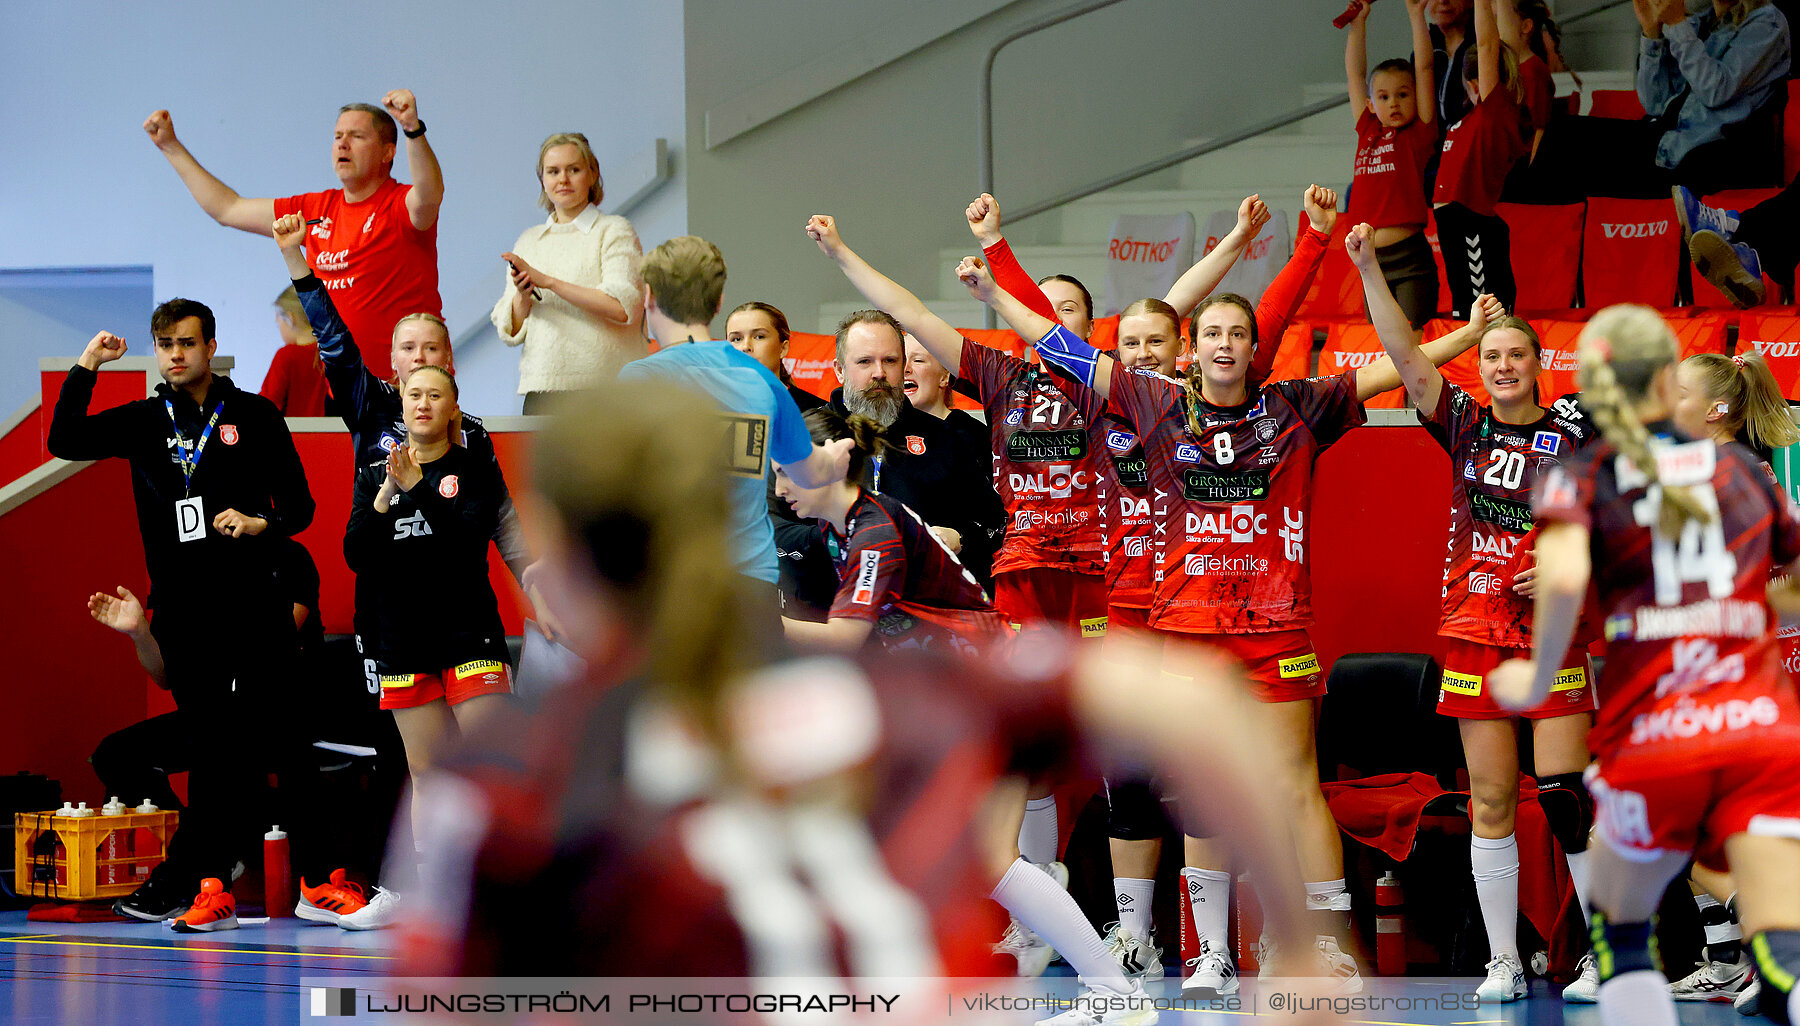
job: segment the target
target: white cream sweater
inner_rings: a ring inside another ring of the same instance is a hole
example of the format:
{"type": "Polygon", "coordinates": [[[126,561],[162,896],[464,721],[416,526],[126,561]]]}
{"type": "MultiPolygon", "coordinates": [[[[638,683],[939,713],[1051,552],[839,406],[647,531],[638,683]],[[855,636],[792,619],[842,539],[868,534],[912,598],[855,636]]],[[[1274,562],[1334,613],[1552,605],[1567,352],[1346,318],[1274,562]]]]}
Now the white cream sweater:
{"type": "Polygon", "coordinates": [[[518,331],[509,332],[515,293],[510,277],[490,316],[507,345],[523,345],[518,393],[573,390],[612,380],[626,363],[646,356],[647,344],[642,324],[641,245],[632,225],[624,217],[602,214],[591,205],[572,222],[559,224],[552,219],[530,228],[519,237],[513,251],[533,267],[553,277],[606,292],[637,315],[637,323],[626,327],[600,320],[544,288],[518,331]]]}

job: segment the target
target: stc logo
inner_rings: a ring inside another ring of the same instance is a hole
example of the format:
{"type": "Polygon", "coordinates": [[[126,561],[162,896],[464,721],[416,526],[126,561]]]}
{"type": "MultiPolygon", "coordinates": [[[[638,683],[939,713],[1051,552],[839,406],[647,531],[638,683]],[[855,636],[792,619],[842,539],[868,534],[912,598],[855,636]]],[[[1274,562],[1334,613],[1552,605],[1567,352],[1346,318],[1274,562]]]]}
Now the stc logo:
{"type": "Polygon", "coordinates": [[[1773,342],[1755,341],[1754,345],[1758,354],[1766,358],[1791,358],[1800,357],[1800,342],[1792,341],[1781,341],[1773,342]]]}
{"type": "Polygon", "coordinates": [[[1381,350],[1370,352],[1339,352],[1334,354],[1339,371],[1353,368],[1359,369],[1368,367],[1385,355],[1381,350]]]}
{"type": "Polygon", "coordinates": [[[1656,222],[1628,224],[1620,224],[1602,223],[1606,238],[1650,238],[1668,233],[1669,222],[1665,220],[1656,222]]]}
{"type": "Polygon", "coordinates": [[[1069,498],[1074,490],[1086,490],[1092,480],[1087,472],[1074,470],[1067,464],[1051,464],[1044,472],[1035,474],[1009,474],[1009,485],[1014,494],[1023,496],[1040,495],[1052,498],[1069,498]]]}
{"type": "Polygon", "coordinates": [[[1284,542],[1284,558],[1291,562],[1301,562],[1304,558],[1304,550],[1305,536],[1304,532],[1305,514],[1304,510],[1296,511],[1284,506],[1283,511],[1284,526],[1277,534],[1284,542]]]}

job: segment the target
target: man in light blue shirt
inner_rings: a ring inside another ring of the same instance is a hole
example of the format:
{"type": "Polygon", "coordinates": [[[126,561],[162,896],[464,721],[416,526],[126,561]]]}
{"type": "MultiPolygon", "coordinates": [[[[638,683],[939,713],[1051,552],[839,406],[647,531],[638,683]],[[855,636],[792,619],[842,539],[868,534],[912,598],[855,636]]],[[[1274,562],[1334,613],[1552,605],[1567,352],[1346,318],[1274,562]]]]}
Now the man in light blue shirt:
{"type": "MultiPolygon", "coordinates": [[[[851,441],[840,440],[823,447],[814,445],[801,413],[783,383],[762,364],[723,341],[712,340],[710,322],[718,314],[727,272],[721,255],[714,244],[692,235],[666,241],[646,254],[641,268],[647,292],[646,326],[661,348],[655,355],[629,364],[620,372],[620,380],[649,379],[669,381],[705,395],[718,405],[725,423],[725,456],[722,472],[729,474],[734,523],[733,550],[739,573],[771,585],[769,599],[774,605],[778,568],[774,537],[766,506],[765,477],[770,459],[806,487],[817,487],[846,477],[851,441]]],[[[695,444],[713,444],[710,439],[697,439],[695,444]]]]}

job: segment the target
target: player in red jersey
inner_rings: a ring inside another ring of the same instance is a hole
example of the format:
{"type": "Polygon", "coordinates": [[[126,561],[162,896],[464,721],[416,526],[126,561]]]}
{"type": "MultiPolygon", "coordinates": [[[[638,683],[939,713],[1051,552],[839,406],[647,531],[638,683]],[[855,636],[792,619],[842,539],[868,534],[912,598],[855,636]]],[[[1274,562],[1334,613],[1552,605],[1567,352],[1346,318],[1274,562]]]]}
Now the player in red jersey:
{"type": "MultiPolygon", "coordinates": [[[[1682,433],[1693,438],[1709,438],[1717,445],[1738,440],[1757,455],[1765,473],[1774,481],[1774,472],[1768,461],[1773,451],[1800,442],[1800,431],[1766,363],[1753,350],[1729,358],[1720,354],[1699,354],[1683,360],[1676,373],[1677,396],[1670,418],[1682,433]]],[[[1712,871],[1697,863],[1690,869],[1689,880],[1706,934],[1705,959],[1691,974],[1671,984],[1671,994],[1678,1000],[1716,1000],[1736,996],[1756,984],[1749,961],[1741,957],[1742,931],[1735,912],[1736,885],[1729,874],[1712,871]]],[[[1777,630],[1784,668],[1791,678],[1800,670],[1800,629],[1789,622],[1777,630]]],[[[1770,587],[1781,588],[1789,582],[1785,567],[1776,567],[1770,587]]]]}
{"type": "MultiPolygon", "coordinates": [[[[891,314],[940,362],[957,368],[958,376],[974,385],[990,426],[995,481],[1010,525],[995,564],[996,605],[1016,624],[1057,623],[1095,637],[1106,632],[1108,608],[1104,514],[1099,508],[1111,471],[1107,439],[1116,435],[1101,419],[1104,400],[1087,388],[1074,388],[1050,365],[1036,366],[965,339],[907,290],[871,267],[842,241],[833,218],[820,215],[809,221],[807,232],[870,302],[891,314]]],[[[1234,230],[1178,281],[1169,293],[1177,301],[1190,306],[1214,286],[1267,219],[1267,210],[1254,195],[1243,201],[1234,230]]],[[[1160,952],[1149,941],[1148,920],[1151,894],[1144,890],[1109,941],[1123,963],[1139,976],[1161,976],[1160,952]]],[[[1000,244],[998,203],[984,194],[966,212],[979,240],[986,234],[1000,244]]],[[[1011,929],[1002,944],[1015,952],[1028,975],[1050,952],[1011,929]]],[[[1034,781],[1026,800],[1032,811],[1055,812],[1051,781],[1034,781]]],[[[1060,877],[1053,839],[1041,864],[1060,877]]]]}
{"type": "Polygon", "coordinates": [[[864,462],[879,456],[885,445],[879,424],[855,414],[847,418],[829,407],[817,407],[804,416],[813,436],[823,444],[847,438],[854,440],[846,479],[816,488],[803,487],[778,468],[775,494],[791,504],[797,517],[817,519],[825,530],[825,542],[841,581],[825,623],[783,618],[788,637],[809,647],[854,652],[874,635],[882,647],[934,647],[942,645],[980,653],[1011,636],[1009,629],[976,580],[917,515],[891,496],[866,492],[861,484],[864,462]]]}
{"type": "MultiPolygon", "coordinates": [[[[1485,1002],[1509,1002],[1526,996],[1527,985],[1517,940],[1519,853],[1514,831],[1519,794],[1518,723],[1483,690],[1482,680],[1500,662],[1527,654],[1533,569],[1511,573],[1532,528],[1529,500],[1532,484],[1546,470],[1588,444],[1597,432],[1572,401],[1547,410],[1537,404],[1536,380],[1541,370],[1539,338],[1526,320],[1506,315],[1494,296],[1479,296],[1469,328],[1477,336],[1478,366],[1489,406],[1445,379],[1419,351],[1408,322],[1380,272],[1368,224],[1351,229],[1345,246],[1362,277],[1368,310],[1389,356],[1395,362],[1424,427],[1450,457],[1452,480],[1449,543],[1443,576],[1441,636],[1446,638],[1439,712],[1457,718],[1470,777],[1471,865],[1492,956],[1478,992],[1485,1002]]],[[[1596,701],[1584,645],[1577,644],[1564,656],[1553,694],[1523,715],[1531,721],[1538,797],[1568,860],[1578,893],[1585,899],[1585,861],[1593,807],[1580,777],[1589,760],[1585,740],[1596,701]]],[[[1596,980],[1591,955],[1581,959],[1582,978],[1565,990],[1565,999],[1592,1001],[1596,980]]]]}
{"type": "MultiPolygon", "coordinates": [[[[1156,509],[1163,508],[1165,495],[1152,488],[1142,447],[1129,425],[1110,415],[1102,422],[1105,463],[1098,506],[1105,531],[1108,632],[1148,632],[1152,598],[1156,509]]],[[[1144,780],[1107,780],[1108,830],[1119,926],[1108,936],[1120,962],[1149,966],[1156,959],[1150,917],[1166,820],[1156,788],[1144,780]]],[[[1229,239],[1207,256],[1161,300],[1148,298],[1132,303],[1119,314],[1116,354],[1121,364],[1176,375],[1185,349],[1179,323],[1230,268],[1220,251],[1234,254],[1236,241],[1229,239]]],[[[1306,219],[1293,255],[1263,295],[1256,312],[1259,336],[1279,340],[1317,273],[1337,217],[1337,195],[1314,184],[1301,197],[1306,219]]],[[[998,284],[1023,303],[1086,339],[1089,321],[1046,293],[1057,283],[1032,283],[1000,233],[1001,209],[993,196],[983,193],[964,213],[998,284]]],[[[1212,898],[1225,884],[1204,881],[1190,869],[1184,885],[1196,916],[1225,905],[1222,897],[1212,898]]],[[[1258,383],[1270,375],[1278,345],[1258,349],[1249,374],[1258,383]]],[[[1247,203],[1239,214],[1255,218],[1255,208],[1247,203]]]]}
{"type": "Polygon", "coordinates": [[[1509,660],[1488,677],[1492,694],[1511,708],[1531,707],[1551,692],[1560,661],[1542,656],[1566,650],[1592,577],[1607,619],[1607,689],[1589,744],[1597,759],[1587,778],[1597,804],[1598,847],[1593,856],[1594,939],[1602,980],[1598,993],[1603,1023],[1675,1024],[1675,1009],[1652,947],[1653,915],[1666,887],[1692,856],[1713,869],[1729,865],[1738,883],[1740,909],[1762,979],[1761,1006],[1778,1022],[1800,1015],[1800,994],[1793,987],[1800,960],[1800,842],[1800,702],[1781,666],[1767,590],[1771,570],[1800,557],[1800,520],[1746,448],[1705,438],[1691,440],[1668,420],[1677,399],[1677,340],[1653,309],[1616,305],[1596,314],[1577,346],[1584,402],[1604,440],[1551,470],[1538,485],[1533,509],[1540,526],[1533,660],[1509,660]]]}
{"type": "MultiPolygon", "coordinates": [[[[410,971],[502,975],[525,971],[591,975],[940,976],[992,971],[979,926],[981,898],[993,879],[973,844],[1002,775],[1075,748],[1103,759],[1118,740],[1176,779],[1208,786],[1199,814],[1217,818],[1264,877],[1274,928],[1298,947],[1307,927],[1297,899],[1299,876],[1254,766],[1258,737],[1218,662],[1191,665],[1187,680],[1158,673],[1154,653],[1110,652],[1048,636],[983,665],[932,652],[864,652],[857,663],[818,657],[749,673],[747,625],[721,541],[728,516],[715,468],[681,428],[703,414],[688,396],[640,385],[628,396],[614,389],[542,433],[536,460],[545,596],[569,621],[568,641],[590,666],[589,679],[551,695],[536,716],[521,706],[451,762],[460,781],[440,784],[426,832],[443,865],[401,944],[410,971]],[[543,941],[529,951],[510,941],[523,929],[543,941]]],[[[1063,894],[1014,864],[995,892],[1031,918],[1063,894]]],[[[1049,1020],[1060,1024],[1155,1023],[1153,1008],[1073,1009],[1049,1020]]],[[[1143,994],[1116,977],[1115,1000],[1143,994]]]]}
{"type": "MultiPolygon", "coordinates": [[[[1297,842],[1308,877],[1309,905],[1334,923],[1333,934],[1346,926],[1348,904],[1336,827],[1318,787],[1314,733],[1316,706],[1325,686],[1306,629],[1311,623],[1310,576],[1306,568],[1306,529],[1314,459],[1325,447],[1363,420],[1362,399],[1401,385],[1390,360],[1330,378],[1251,385],[1247,372],[1256,348],[1256,319],[1248,301],[1236,295],[1214,296],[1201,305],[1191,325],[1197,356],[1183,380],[1124,369],[998,288],[979,261],[969,257],[957,270],[974,295],[995,307],[1020,336],[1036,339],[1039,355],[1108,398],[1108,406],[1144,443],[1151,486],[1169,497],[1157,514],[1157,577],[1150,616],[1151,627],[1174,637],[1221,646],[1245,663],[1272,735],[1280,738],[1278,775],[1290,798],[1297,842]]],[[[1360,973],[1332,936],[1320,931],[1319,954],[1348,992],[1361,989],[1360,973]]],[[[1221,935],[1203,988],[1218,991],[1237,983],[1221,935]]],[[[1451,359],[1469,344],[1461,337],[1433,342],[1426,348],[1435,363],[1451,359]]],[[[1201,850],[1190,860],[1223,874],[1223,859],[1201,850]]]]}

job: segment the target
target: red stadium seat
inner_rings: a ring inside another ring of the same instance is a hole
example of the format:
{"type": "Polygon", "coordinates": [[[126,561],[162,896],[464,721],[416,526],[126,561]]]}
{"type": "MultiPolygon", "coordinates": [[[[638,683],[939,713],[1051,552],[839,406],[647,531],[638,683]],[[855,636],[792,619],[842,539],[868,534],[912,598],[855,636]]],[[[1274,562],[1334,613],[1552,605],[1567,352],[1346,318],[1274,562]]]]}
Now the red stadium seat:
{"type": "Polygon", "coordinates": [[[1441,315],[1449,313],[1452,307],[1451,293],[1434,215],[1428,220],[1427,239],[1431,247],[1438,283],[1438,301],[1435,313],[1441,315]]]}
{"type": "Polygon", "coordinates": [[[1586,208],[1586,203],[1563,205],[1536,205],[1500,203],[1497,211],[1509,227],[1511,264],[1518,291],[1514,305],[1517,309],[1534,310],[1568,307],[1573,304],[1580,267],[1581,241],[1586,208]]]}
{"type": "Polygon", "coordinates": [[[1314,326],[1304,323],[1292,323],[1287,328],[1278,344],[1279,348],[1268,380],[1273,381],[1307,378],[1311,373],[1314,326]]]}
{"type": "Polygon", "coordinates": [[[1767,313],[1748,311],[1741,318],[1738,340],[1738,350],[1743,351],[1752,347],[1763,357],[1781,388],[1784,396],[1791,401],[1800,396],[1800,316],[1792,313],[1767,313]]]}
{"type": "MultiPolygon", "coordinates": [[[[1349,370],[1365,367],[1384,356],[1385,352],[1375,328],[1368,324],[1339,323],[1329,327],[1324,346],[1320,353],[1318,371],[1319,376],[1334,376],[1349,370]]],[[[1397,388],[1376,396],[1365,403],[1367,408],[1403,408],[1406,404],[1405,388],[1397,388]]]]}
{"type": "MultiPolygon", "coordinates": [[[[1439,369],[1445,379],[1466,391],[1480,402],[1486,404],[1488,399],[1479,377],[1477,351],[1472,348],[1439,369]]],[[[1438,317],[1428,322],[1424,327],[1421,341],[1426,342],[1433,341],[1463,326],[1463,322],[1446,317],[1438,317]]]]}
{"type": "MultiPolygon", "coordinates": [[[[1778,194],[1782,190],[1775,188],[1757,188],[1725,191],[1704,197],[1702,201],[1707,205],[1740,212],[1778,194]]],[[[1711,309],[1736,309],[1729,299],[1697,273],[1692,276],[1694,306],[1711,309]]],[[[1779,290],[1771,279],[1765,274],[1763,280],[1769,297],[1777,296],[1779,290]]]]}
{"type": "Polygon", "coordinates": [[[1360,277],[1344,250],[1343,241],[1351,225],[1348,217],[1339,217],[1314,282],[1296,313],[1299,319],[1315,321],[1348,318],[1361,319],[1365,314],[1360,277]]]}
{"type": "Polygon", "coordinates": [[[1533,320],[1533,325],[1539,333],[1541,345],[1540,359],[1544,370],[1538,379],[1539,403],[1546,405],[1558,397],[1578,391],[1579,386],[1576,380],[1576,343],[1585,321],[1533,320]]]}
{"type": "Polygon", "coordinates": [[[1674,305],[1680,244],[1679,227],[1671,199],[1642,200],[1596,197],[1589,199],[1582,244],[1582,277],[1586,307],[1595,309],[1626,301],[1659,307],[1674,305]]]}
{"type": "Polygon", "coordinates": [[[1703,312],[1686,319],[1666,319],[1681,342],[1681,358],[1704,354],[1723,354],[1725,350],[1727,327],[1732,319],[1730,315],[1714,312],[1703,312]]]}
{"type": "Polygon", "coordinates": [[[1635,120],[1641,119],[1647,116],[1635,90],[1594,90],[1591,95],[1590,116],[1635,120]]]}

